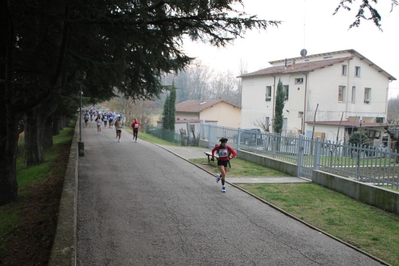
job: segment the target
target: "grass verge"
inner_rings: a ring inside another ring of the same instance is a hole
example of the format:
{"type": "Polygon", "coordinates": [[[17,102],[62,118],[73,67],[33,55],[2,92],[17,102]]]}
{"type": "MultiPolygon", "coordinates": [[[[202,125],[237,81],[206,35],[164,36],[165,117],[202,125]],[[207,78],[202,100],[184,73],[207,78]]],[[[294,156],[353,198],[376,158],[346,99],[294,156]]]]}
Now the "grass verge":
{"type": "Polygon", "coordinates": [[[59,135],[53,137],[53,146],[45,151],[45,162],[36,166],[24,167],[23,162],[23,142],[19,146],[19,152],[17,160],[17,176],[19,201],[0,207],[0,265],[47,265],[55,232],[60,198],[66,169],[69,157],[69,153],[74,132],[75,121],[72,121],[69,126],[64,128],[59,135]]]}
{"type": "MultiPolygon", "coordinates": [[[[160,145],[179,146],[178,144],[175,144],[161,139],[154,136],[150,134],[147,134],[141,131],[139,131],[138,135],[138,139],[140,139],[144,140],[148,142],[155,143],[160,145]]],[[[131,127],[125,126],[123,129],[128,132],[132,134],[133,134],[133,131],[131,127]]]]}
{"type": "MultiPolygon", "coordinates": [[[[260,176],[260,177],[264,176],[271,177],[285,177],[288,175],[286,174],[270,168],[266,168],[260,165],[240,159],[234,158],[231,162],[231,168],[228,168],[228,173],[227,177],[234,177],[238,176],[243,177],[249,176],[248,177],[260,176]]],[[[191,159],[190,161],[198,165],[206,167],[211,166],[210,168],[211,172],[215,173],[219,173],[216,160],[212,164],[208,164],[208,158],[199,158],[197,159],[191,159]]]]}

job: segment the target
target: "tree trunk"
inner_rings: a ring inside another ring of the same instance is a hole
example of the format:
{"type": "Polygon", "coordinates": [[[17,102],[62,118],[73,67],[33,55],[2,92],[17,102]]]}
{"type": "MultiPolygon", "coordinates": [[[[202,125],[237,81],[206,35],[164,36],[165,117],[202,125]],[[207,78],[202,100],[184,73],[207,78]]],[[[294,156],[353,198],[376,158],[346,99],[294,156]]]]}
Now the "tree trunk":
{"type": "Polygon", "coordinates": [[[0,206],[16,201],[18,198],[18,186],[16,178],[16,163],[18,144],[18,126],[19,118],[16,113],[7,112],[7,122],[4,116],[0,121],[0,189],[0,206]]]}
{"type": "Polygon", "coordinates": [[[53,146],[53,116],[49,116],[51,117],[48,117],[45,123],[44,133],[43,144],[43,148],[44,150],[53,146]]]}
{"type": "Polygon", "coordinates": [[[34,111],[28,112],[25,115],[25,128],[24,132],[25,140],[24,146],[25,150],[25,166],[30,166],[37,165],[43,163],[45,159],[44,156],[44,149],[43,143],[45,127],[45,117],[39,113],[41,111],[37,111],[40,107],[38,108],[34,108],[34,111]]]}
{"type": "MultiPolygon", "coordinates": [[[[0,117],[0,206],[16,201],[18,198],[18,186],[16,178],[16,163],[18,144],[18,137],[19,133],[18,126],[21,116],[18,112],[20,109],[12,108],[12,104],[13,94],[15,91],[8,83],[0,84],[0,93],[2,97],[0,99],[0,105],[5,112],[0,117]]],[[[14,62],[13,57],[13,50],[15,46],[14,42],[15,38],[13,30],[14,27],[11,22],[11,17],[9,11],[9,1],[0,1],[0,36],[2,36],[0,39],[0,79],[11,81],[13,79],[12,74],[14,73],[12,67],[14,62]]]]}
{"type": "Polygon", "coordinates": [[[53,123],[52,124],[52,135],[55,136],[59,134],[61,129],[63,128],[60,125],[60,119],[57,117],[52,116],[53,123]]]}

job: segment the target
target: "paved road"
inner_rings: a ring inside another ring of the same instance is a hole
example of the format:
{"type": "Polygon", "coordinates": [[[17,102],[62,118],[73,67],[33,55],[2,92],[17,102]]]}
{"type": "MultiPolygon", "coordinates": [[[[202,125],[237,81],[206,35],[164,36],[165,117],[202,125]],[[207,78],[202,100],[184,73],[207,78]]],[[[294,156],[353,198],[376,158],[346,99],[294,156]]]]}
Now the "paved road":
{"type": "Polygon", "coordinates": [[[82,138],[85,144],[85,156],[80,158],[79,165],[78,232],[77,259],[79,265],[213,265],[381,265],[379,262],[292,219],[245,193],[227,184],[227,193],[220,193],[220,184],[216,184],[214,177],[183,159],[158,146],[140,140],[134,144],[131,133],[123,132],[122,143],[116,142],[114,129],[104,129],[102,136],[97,136],[94,121],[89,128],[83,128],[82,138]]]}

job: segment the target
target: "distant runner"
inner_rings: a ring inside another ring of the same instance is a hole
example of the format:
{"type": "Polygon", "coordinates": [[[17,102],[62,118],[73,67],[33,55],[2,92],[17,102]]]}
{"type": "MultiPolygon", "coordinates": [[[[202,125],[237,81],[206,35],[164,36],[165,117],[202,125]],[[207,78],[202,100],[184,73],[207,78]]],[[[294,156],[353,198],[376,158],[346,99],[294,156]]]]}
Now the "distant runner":
{"type": "Polygon", "coordinates": [[[131,126],[133,129],[133,141],[134,139],[137,144],[138,131],[140,126],[140,124],[137,120],[137,118],[135,118],[133,124],[132,122],[131,126]]]}
{"type": "Polygon", "coordinates": [[[121,122],[121,118],[120,115],[117,119],[116,123],[115,121],[115,126],[117,134],[118,142],[121,142],[121,135],[123,124],[122,120],[121,122]]]}

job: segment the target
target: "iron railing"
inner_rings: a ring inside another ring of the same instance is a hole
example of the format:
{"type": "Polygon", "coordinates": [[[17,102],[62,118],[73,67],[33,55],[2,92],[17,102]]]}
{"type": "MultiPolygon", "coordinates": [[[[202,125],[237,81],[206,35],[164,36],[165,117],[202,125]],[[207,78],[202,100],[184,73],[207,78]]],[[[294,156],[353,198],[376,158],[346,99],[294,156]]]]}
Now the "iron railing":
{"type": "Polygon", "coordinates": [[[254,130],[248,135],[249,129],[219,127],[214,125],[202,123],[199,138],[208,142],[208,147],[211,148],[216,144],[218,144],[221,137],[225,137],[229,139],[228,144],[238,150],[243,150],[252,152],[298,165],[302,170],[299,174],[310,179],[312,170],[320,170],[374,185],[384,186],[399,189],[399,154],[383,146],[366,146],[354,145],[347,143],[324,141],[319,138],[315,140],[301,136],[284,136],[272,133],[261,133],[254,130]]]}

